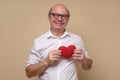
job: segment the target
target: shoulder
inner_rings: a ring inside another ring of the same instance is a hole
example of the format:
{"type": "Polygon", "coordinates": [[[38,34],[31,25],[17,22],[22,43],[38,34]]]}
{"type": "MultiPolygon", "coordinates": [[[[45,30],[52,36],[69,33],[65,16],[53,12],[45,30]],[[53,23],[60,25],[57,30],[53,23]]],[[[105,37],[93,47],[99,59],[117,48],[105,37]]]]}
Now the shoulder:
{"type": "Polygon", "coordinates": [[[47,32],[43,34],[34,39],[34,42],[37,42],[47,39],[48,33],[49,32],[47,32]]]}
{"type": "Polygon", "coordinates": [[[78,34],[70,32],[68,32],[71,37],[81,39],[81,36],[78,34]]]}

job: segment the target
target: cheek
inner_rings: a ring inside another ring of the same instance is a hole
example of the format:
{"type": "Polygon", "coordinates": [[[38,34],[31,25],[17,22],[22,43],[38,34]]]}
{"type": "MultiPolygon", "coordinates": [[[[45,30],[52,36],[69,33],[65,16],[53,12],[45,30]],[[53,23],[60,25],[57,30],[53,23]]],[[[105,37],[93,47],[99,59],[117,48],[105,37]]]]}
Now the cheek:
{"type": "Polygon", "coordinates": [[[66,26],[68,22],[69,21],[65,21],[64,24],[66,26]]]}
{"type": "Polygon", "coordinates": [[[55,19],[51,17],[48,17],[48,20],[51,22],[53,22],[55,19]]]}
{"type": "Polygon", "coordinates": [[[69,18],[68,20],[63,21],[67,24],[69,22],[69,18]]]}
{"type": "Polygon", "coordinates": [[[53,25],[54,25],[54,20],[50,19],[49,20],[50,24],[53,25]]]}

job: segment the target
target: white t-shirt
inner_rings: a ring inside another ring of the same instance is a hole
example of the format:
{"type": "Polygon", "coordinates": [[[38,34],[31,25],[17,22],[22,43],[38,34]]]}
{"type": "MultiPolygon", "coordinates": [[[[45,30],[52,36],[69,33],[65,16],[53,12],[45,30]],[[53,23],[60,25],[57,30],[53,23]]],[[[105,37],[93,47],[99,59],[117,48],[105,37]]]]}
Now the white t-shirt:
{"type": "MultiPolygon", "coordinates": [[[[65,46],[74,45],[77,47],[75,48],[80,48],[84,50],[85,51],[84,45],[82,40],[81,37],[75,34],[65,31],[63,35],[59,38],[56,38],[49,30],[48,32],[42,35],[36,39],[35,40],[32,48],[31,53],[28,60],[27,65],[28,67],[28,65],[37,63],[43,60],[47,57],[49,51],[52,50],[56,50],[61,46],[65,46]]],[[[62,58],[59,62],[48,67],[45,71],[43,75],[38,78],[41,80],[78,80],[77,73],[77,68],[76,61],[75,61],[72,59],[71,58],[69,59],[62,58]]],[[[87,52],[86,55],[85,53],[86,57],[88,57],[87,52]]]]}

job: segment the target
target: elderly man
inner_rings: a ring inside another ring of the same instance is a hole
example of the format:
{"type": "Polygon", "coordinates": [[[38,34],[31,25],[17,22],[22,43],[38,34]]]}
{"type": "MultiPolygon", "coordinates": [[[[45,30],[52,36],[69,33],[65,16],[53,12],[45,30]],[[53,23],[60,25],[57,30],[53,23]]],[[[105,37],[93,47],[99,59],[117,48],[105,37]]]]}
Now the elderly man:
{"type": "Polygon", "coordinates": [[[28,77],[32,77],[38,75],[40,80],[78,80],[77,73],[77,63],[81,64],[83,69],[88,70],[91,68],[92,64],[92,60],[89,58],[87,53],[84,47],[84,44],[81,38],[81,37],[76,34],[69,32],[66,30],[66,26],[69,20],[70,14],[69,10],[62,4],[57,4],[51,8],[50,9],[48,14],[48,18],[50,22],[50,27],[49,31],[37,38],[35,40],[26,66],[26,74],[28,77]],[[74,51],[70,54],[71,56],[64,54],[62,53],[65,52],[69,54],[70,50],[71,52],[72,50],[74,51]],[[67,48],[69,45],[69,48],[71,44],[73,46],[69,49],[67,48]],[[68,56],[70,57],[65,57],[68,56]],[[67,52],[66,51],[67,49],[67,52]],[[65,55],[67,56],[64,56],[65,55]]]}

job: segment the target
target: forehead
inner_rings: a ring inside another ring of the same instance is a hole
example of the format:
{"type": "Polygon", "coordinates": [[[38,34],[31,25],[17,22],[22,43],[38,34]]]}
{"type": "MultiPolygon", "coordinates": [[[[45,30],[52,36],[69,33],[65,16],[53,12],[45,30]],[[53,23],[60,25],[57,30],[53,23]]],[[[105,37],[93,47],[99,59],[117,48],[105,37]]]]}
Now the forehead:
{"type": "Polygon", "coordinates": [[[56,5],[58,6],[54,6],[51,11],[51,12],[55,13],[64,14],[68,14],[68,11],[66,7],[61,5],[56,5]]]}

